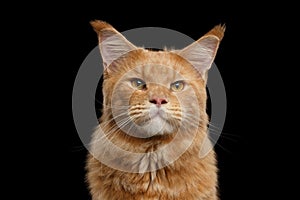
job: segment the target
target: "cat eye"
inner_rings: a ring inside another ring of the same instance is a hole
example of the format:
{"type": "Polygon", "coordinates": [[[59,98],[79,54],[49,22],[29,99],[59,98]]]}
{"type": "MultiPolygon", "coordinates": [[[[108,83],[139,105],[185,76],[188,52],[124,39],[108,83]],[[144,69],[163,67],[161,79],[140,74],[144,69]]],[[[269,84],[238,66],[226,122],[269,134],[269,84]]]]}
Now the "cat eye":
{"type": "Polygon", "coordinates": [[[182,81],[177,81],[173,83],[172,83],[170,87],[172,91],[179,92],[177,91],[182,91],[184,87],[184,82],[182,81]]]}
{"type": "Polygon", "coordinates": [[[143,80],[139,79],[135,79],[131,80],[131,85],[135,88],[139,90],[145,90],[146,88],[146,84],[143,80]]]}

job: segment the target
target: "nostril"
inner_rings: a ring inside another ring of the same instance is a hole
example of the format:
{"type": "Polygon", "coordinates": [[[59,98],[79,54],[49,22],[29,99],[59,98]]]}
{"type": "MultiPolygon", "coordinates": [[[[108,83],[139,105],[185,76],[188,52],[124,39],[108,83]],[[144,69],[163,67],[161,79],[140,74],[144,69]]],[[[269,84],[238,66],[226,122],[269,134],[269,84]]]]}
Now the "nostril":
{"type": "Polygon", "coordinates": [[[149,101],[150,103],[157,104],[157,101],[154,99],[153,99],[149,101]]]}
{"type": "Polygon", "coordinates": [[[169,102],[164,98],[154,98],[148,101],[151,103],[158,105],[165,104],[166,104],[169,102]]]}
{"type": "Polygon", "coordinates": [[[164,104],[169,103],[164,99],[162,99],[161,102],[161,104],[164,104]]]}

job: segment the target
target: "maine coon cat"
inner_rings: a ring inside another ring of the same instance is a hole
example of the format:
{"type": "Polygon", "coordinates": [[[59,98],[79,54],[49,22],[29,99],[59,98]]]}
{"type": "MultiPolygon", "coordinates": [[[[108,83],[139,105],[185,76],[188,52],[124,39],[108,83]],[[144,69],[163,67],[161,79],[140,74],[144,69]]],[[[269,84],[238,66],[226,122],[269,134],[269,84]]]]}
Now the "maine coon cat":
{"type": "Polygon", "coordinates": [[[207,135],[208,117],[206,113],[206,102],[207,98],[206,89],[207,73],[214,59],[226,27],[218,25],[198,40],[181,50],[173,50],[153,51],[137,47],[131,43],[108,23],[101,21],[94,21],[90,23],[98,34],[100,52],[103,60],[104,73],[103,92],[103,108],[99,126],[95,131],[91,143],[91,147],[87,162],[87,179],[93,200],[150,200],[173,200],[177,199],[200,200],[218,200],[217,183],[217,171],[215,154],[212,148],[205,156],[199,156],[202,149],[211,147],[203,142],[207,135]]]}

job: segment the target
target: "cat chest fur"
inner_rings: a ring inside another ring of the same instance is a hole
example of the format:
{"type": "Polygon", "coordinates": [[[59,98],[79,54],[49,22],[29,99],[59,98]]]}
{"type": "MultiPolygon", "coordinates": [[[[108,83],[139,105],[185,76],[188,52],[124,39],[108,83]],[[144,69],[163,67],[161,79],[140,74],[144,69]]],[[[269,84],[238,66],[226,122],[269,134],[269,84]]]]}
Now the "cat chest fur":
{"type": "Polygon", "coordinates": [[[89,169],[88,180],[94,185],[90,185],[93,199],[113,200],[122,199],[146,200],[151,199],[163,199],[167,200],[184,199],[212,200],[217,198],[215,184],[216,186],[217,180],[214,153],[212,152],[199,163],[199,159],[188,157],[191,155],[184,155],[174,163],[168,166],[153,172],[140,173],[128,173],[112,169],[102,164],[91,156],[89,158],[89,169]]]}

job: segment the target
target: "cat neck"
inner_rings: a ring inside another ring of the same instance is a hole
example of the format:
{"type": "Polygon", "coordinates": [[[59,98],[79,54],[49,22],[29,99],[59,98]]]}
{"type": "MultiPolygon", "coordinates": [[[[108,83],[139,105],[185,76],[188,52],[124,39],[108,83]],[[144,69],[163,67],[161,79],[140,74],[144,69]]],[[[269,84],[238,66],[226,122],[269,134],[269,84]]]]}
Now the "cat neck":
{"type": "MultiPolygon", "coordinates": [[[[208,193],[215,193],[215,186],[217,179],[216,171],[217,171],[214,151],[210,151],[204,158],[199,158],[197,148],[190,148],[175,161],[167,166],[156,170],[142,173],[132,173],[114,169],[103,164],[93,157],[89,157],[90,173],[93,179],[97,173],[97,181],[95,178],[95,183],[98,183],[99,189],[104,197],[106,194],[110,195],[112,190],[119,195],[119,199],[129,199],[134,196],[135,197],[141,196],[140,200],[147,196],[157,197],[155,196],[165,197],[165,199],[193,199],[193,195],[201,195],[202,193],[201,188],[206,188],[208,193]]],[[[108,200],[112,198],[108,196],[108,200]]]]}

